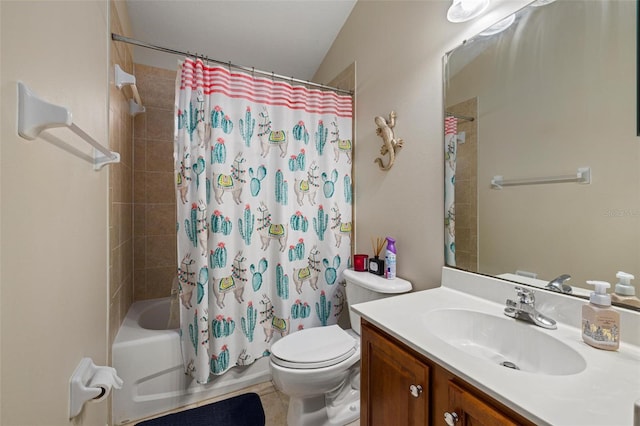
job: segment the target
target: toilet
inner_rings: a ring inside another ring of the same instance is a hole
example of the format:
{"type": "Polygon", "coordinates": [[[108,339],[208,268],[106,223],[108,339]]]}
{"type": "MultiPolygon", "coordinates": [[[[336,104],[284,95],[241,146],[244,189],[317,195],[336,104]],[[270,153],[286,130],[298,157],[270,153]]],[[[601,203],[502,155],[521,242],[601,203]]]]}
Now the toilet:
{"type": "MultiPolygon", "coordinates": [[[[342,426],[357,420],[360,415],[360,317],[349,309],[351,329],[345,330],[336,325],[307,329],[285,336],[271,346],[270,367],[274,384],[280,391],[289,396],[289,407],[287,415],[287,426],[342,426]]],[[[346,282],[347,305],[371,301],[411,291],[411,282],[399,278],[388,280],[368,272],[358,272],[351,270],[344,270],[343,275],[346,282]]]]}

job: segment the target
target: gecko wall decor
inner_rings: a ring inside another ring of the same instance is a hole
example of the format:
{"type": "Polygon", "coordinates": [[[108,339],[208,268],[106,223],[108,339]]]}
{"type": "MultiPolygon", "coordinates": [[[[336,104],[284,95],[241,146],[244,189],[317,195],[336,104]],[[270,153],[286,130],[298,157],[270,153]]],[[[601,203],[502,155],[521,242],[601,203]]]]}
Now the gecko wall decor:
{"type": "Polygon", "coordinates": [[[373,161],[377,163],[381,170],[387,171],[393,166],[397,153],[403,146],[403,140],[395,137],[394,131],[396,115],[395,111],[391,111],[388,120],[381,116],[377,116],[373,119],[377,126],[376,134],[382,138],[383,142],[380,152],[382,156],[389,155],[389,159],[387,165],[385,166],[382,158],[377,158],[373,161]]]}

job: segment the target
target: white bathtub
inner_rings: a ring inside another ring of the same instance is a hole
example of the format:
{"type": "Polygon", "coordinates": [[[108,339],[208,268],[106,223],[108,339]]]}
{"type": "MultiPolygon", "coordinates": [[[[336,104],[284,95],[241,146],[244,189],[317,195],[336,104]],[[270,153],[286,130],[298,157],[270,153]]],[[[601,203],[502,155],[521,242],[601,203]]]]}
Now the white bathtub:
{"type": "Polygon", "coordinates": [[[271,380],[268,357],[263,357],[248,367],[235,367],[205,385],[200,385],[184,374],[183,364],[178,331],[174,329],[166,329],[169,314],[170,298],[164,298],[135,302],[130,308],[118,332],[112,348],[113,365],[124,382],[123,389],[113,391],[113,423],[117,425],[125,423],[238,390],[256,384],[271,380]]]}

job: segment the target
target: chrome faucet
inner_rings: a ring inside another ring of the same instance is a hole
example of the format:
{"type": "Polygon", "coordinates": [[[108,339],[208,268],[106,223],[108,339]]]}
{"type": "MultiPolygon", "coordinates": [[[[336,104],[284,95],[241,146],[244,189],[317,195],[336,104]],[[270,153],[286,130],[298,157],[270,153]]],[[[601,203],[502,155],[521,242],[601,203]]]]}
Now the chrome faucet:
{"type": "Polygon", "coordinates": [[[548,283],[545,288],[553,291],[568,294],[572,294],[572,287],[564,283],[572,278],[569,274],[564,274],[555,278],[548,283]]]}
{"type": "Polygon", "coordinates": [[[557,329],[556,321],[547,317],[535,309],[535,302],[534,291],[532,290],[519,287],[515,287],[517,294],[517,299],[516,301],[509,299],[506,300],[506,306],[504,310],[504,314],[513,318],[530,322],[538,326],[548,329],[557,329]]]}

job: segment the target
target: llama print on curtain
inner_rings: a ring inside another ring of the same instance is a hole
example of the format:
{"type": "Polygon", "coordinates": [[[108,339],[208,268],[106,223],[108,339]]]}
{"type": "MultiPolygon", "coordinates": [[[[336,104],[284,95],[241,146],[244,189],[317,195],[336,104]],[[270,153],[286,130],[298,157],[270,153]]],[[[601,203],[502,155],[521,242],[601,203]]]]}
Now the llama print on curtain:
{"type": "Polygon", "coordinates": [[[201,384],[235,366],[247,365],[269,354],[270,345],[281,337],[305,328],[335,324],[345,304],[345,296],[338,278],[348,263],[351,250],[352,213],[352,101],[351,97],[254,77],[222,67],[209,67],[199,60],[184,59],[176,83],[175,148],[178,248],[178,276],[181,306],[181,337],[186,371],[201,384]]]}
{"type": "Polygon", "coordinates": [[[445,198],[444,203],[445,213],[445,264],[451,266],[456,266],[455,247],[455,179],[456,167],[457,145],[457,119],[454,117],[445,117],[445,198]]]}

